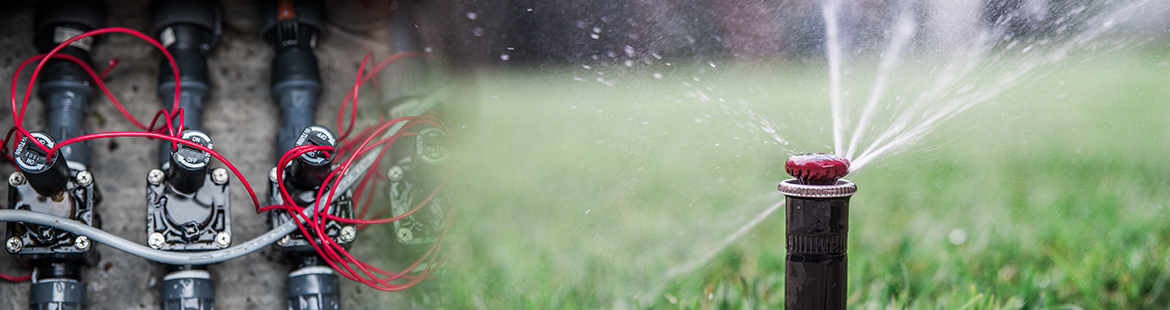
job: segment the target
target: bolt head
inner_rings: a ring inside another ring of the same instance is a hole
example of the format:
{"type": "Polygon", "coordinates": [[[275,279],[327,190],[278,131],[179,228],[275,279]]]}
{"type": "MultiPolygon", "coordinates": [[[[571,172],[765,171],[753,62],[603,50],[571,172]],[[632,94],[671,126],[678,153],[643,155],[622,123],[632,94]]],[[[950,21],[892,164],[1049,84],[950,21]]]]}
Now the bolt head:
{"type": "Polygon", "coordinates": [[[277,244],[282,246],[287,245],[291,242],[291,237],[287,235],[286,235],[277,241],[277,244]]]}
{"type": "Polygon", "coordinates": [[[786,172],[799,180],[801,184],[810,185],[835,185],[839,179],[844,176],[849,172],[848,168],[850,163],[848,159],[833,154],[821,153],[810,153],[791,156],[786,162],[785,167],[786,172]]]}
{"type": "Polygon", "coordinates": [[[346,243],[353,242],[356,238],[356,228],[353,226],[344,226],[341,230],[339,236],[340,241],[346,243]]]}
{"type": "Polygon", "coordinates": [[[160,185],[165,178],[165,174],[162,170],[158,169],[153,169],[149,171],[147,178],[148,182],[153,185],[160,185]]]}
{"type": "Polygon", "coordinates": [[[220,232],[216,235],[215,239],[215,243],[218,247],[223,248],[224,248],[228,247],[231,243],[231,236],[229,233],[225,232],[220,232]]]}
{"type": "Polygon", "coordinates": [[[405,175],[405,172],[403,168],[397,165],[390,167],[387,173],[388,179],[393,182],[397,182],[402,181],[405,175]]]}
{"type": "Polygon", "coordinates": [[[18,171],[12,173],[9,178],[9,182],[11,186],[20,186],[24,184],[25,183],[25,179],[22,173],[18,171]]]}
{"type": "Polygon", "coordinates": [[[223,168],[217,168],[212,171],[212,181],[219,185],[223,185],[228,182],[229,176],[227,170],[223,168]]]}
{"type": "Polygon", "coordinates": [[[158,232],[154,232],[149,235],[148,242],[149,246],[155,249],[159,249],[163,246],[165,242],[165,238],[162,234],[158,232]]]}
{"type": "Polygon", "coordinates": [[[93,183],[93,176],[91,172],[87,171],[79,171],[76,177],[77,182],[82,186],[87,186],[93,183]]]}
{"type": "Polygon", "coordinates": [[[12,237],[7,240],[6,245],[6,249],[11,253],[15,253],[20,252],[23,247],[22,241],[17,237],[12,237]]]}
{"type": "Polygon", "coordinates": [[[405,244],[410,243],[413,239],[413,232],[409,228],[405,227],[400,227],[396,232],[396,236],[399,242],[405,244]]]}
{"type": "Polygon", "coordinates": [[[89,248],[91,244],[90,239],[86,236],[77,236],[74,241],[74,245],[77,249],[84,250],[88,249],[89,248]]]}

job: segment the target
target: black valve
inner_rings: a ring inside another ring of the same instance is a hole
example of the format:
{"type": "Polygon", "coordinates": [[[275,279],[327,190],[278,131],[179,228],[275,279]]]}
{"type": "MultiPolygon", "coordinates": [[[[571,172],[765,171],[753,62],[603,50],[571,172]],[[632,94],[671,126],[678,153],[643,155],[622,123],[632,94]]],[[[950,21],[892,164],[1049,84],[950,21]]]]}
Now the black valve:
{"type": "MultiPolygon", "coordinates": [[[[223,167],[208,171],[210,153],[181,144],[171,155],[169,174],[159,169],[150,170],[147,177],[147,225],[148,245],[155,249],[185,251],[212,250],[226,248],[231,244],[229,173],[223,167]]],[[[187,130],[182,133],[182,138],[212,148],[211,139],[203,132],[195,130],[187,130]]]]}
{"type": "MultiPolygon", "coordinates": [[[[295,267],[286,280],[287,299],[289,309],[340,309],[338,281],[337,277],[318,255],[309,238],[314,238],[314,242],[320,244],[322,241],[312,236],[306,236],[298,230],[283,237],[275,243],[275,247],[281,250],[283,258],[295,267]]],[[[296,205],[306,207],[314,205],[318,191],[323,185],[327,194],[329,184],[323,184],[324,179],[331,172],[331,165],[335,152],[313,151],[298,156],[292,160],[284,171],[284,183],[296,205]]],[[[297,138],[295,147],[305,145],[336,146],[336,139],[333,133],[325,127],[312,125],[305,128],[297,138]]],[[[332,220],[327,220],[324,228],[326,236],[347,249],[355,241],[357,231],[354,225],[332,220]]],[[[340,217],[352,218],[354,213],[351,191],[337,192],[337,197],[331,200],[329,214],[340,217]]],[[[269,196],[271,204],[282,204],[284,200],[281,196],[277,181],[277,169],[273,168],[270,173],[269,196]]],[[[275,210],[269,213],[269,227],[276,227],[293,220],[287,211],[275,210]]]]}
{"type": "MultiPolygon", "coordinates": [[[[158,40],[164,45],[175,61],[180,73],[181,90],[179,107],[184,110],[184,128],[173,128],[180,132],[185,129],[203,130],[201,118],[204,101],[210,91],[210,87],[207,58],[219,43],[222,30],[218,1],[197,0],[192,1],[162,0],[155,3],[154,27],[158,40]]],[[[159,68],[157,93],[164,107],[169,110],[173,105],[175,85],[173,69],[167,59],[161,58],[159,68]]],[[[160,141],[160,164],[168,163],[170,141],[160,141]]],[[[172,121],[177,124],[179,120],[177,114],[172,121]]]]}

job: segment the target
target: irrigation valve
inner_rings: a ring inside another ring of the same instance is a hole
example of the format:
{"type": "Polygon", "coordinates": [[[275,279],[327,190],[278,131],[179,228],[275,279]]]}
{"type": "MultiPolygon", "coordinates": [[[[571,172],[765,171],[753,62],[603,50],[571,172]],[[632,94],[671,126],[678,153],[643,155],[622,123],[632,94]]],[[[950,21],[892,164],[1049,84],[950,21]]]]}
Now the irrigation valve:
{"type": "Polygon", "coordinates": [[[802,310],[846,309],[847,285],[847,239],[849,199],[856,191],[856,185],[849,181],[839,179],[848,173],[849,160],[832,154],[815,153],[791,156],[786,162],[785,170],[795,178],[782,181],[777,189],[786,196],[786,227],[787,231],[786,246],[787,251],[785,296],[786,310],[802,310]]]}
{"type": "MultiPolygon", "coordinates": [[[[164,250],[187,251],[200,250],[215,250],[230,246],[230,237],[224,238],[219,235],[231,236],[229,204],[230,200],[230,188],[227,182],[216,182],[209,168],[211,154],[188,145],[180,144],[170,152],[170,158],[166,172],[157,169],[150,172],[147,177],[147,233],[149,244],[153,247],[164,250]]],[[[214,145],[207,134],[201,131],[188,129],[182,132],[181,138],[194,142],[210,149],[214,145]]]]}
{"type": "MultiPolygon", "coordinates": [[[[13,153],[19,170],[9,175],[8,207],[18,210],[27,210],[72,219],[91,226],[100,228],[100,221],[95,211],[95,205],[100,202],[100,196],[90,171],[70,169],[60,150],[48,153],[31,141],[28,137],[23,137],[13,153]]],[[[79,305],[84,303],[84,285],[80,283],[81,266],[96,264],[99,257],[88,237],[47,226],[17,222],[8,222],[6,231],[5,249],[24,264],[35,267],[34,283],[30,290],[30,303],[38,305],[79,305]]],[[[43,146],[51,148],[57,143],[51,136],[43,132],[32,132],[32,136],[43,146]]]]}

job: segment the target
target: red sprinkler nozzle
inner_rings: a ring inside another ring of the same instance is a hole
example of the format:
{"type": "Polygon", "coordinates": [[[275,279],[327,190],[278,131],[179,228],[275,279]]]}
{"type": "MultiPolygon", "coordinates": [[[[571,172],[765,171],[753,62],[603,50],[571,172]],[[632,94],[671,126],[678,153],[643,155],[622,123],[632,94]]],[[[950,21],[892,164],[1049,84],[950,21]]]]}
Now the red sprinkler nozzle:
{"type": "Polygon", "coordinates": [[[786,172],[799,180],[801,184],[808,185],[834,185],[838,180],[847,174],[850,163],[848,159],[833,154],[823,153],[808,153],[789,157],[785,165],[786,172]]]}

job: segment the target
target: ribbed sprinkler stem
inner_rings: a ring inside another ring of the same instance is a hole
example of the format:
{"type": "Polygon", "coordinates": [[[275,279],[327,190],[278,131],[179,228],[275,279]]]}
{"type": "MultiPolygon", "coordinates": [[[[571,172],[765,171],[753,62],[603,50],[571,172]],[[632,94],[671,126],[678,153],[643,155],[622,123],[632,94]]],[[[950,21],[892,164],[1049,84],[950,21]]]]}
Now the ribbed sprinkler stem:
{"type": "Polygon", "coordinates": [[[788,310],[813,310],[846,309],[847,287],[847,240],[849,199],[856,191],[856,185],[849,181],[839,179],[848,173],[849,160],[832,154],[815,153],[791,156],[786,163],[785,170],[795,178],[782,181],[778,187],[779,192],[786,196],[786,266],[785,303],[788,310]]]}

